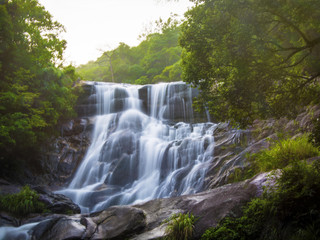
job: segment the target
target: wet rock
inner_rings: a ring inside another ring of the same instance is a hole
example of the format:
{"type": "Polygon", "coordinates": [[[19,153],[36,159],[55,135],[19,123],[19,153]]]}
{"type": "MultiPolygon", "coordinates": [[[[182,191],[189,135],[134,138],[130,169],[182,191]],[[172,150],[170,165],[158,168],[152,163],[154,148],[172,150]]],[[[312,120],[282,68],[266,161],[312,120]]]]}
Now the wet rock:
{"type": "Polygon", "coordinates": [[[92,221],[98,225],[96,232],[93,235],[91,239],[125,239],[132,235],[140,232],[144,229],[146,225],[144,212],[140,209],[134,207],[124,206],[119,206],[115,207],[111,207],[104,211],[90,215],[92,221]]]}
{"type": "Polygon", "coordinates": [[[44,187],[40,186],[33,187],[33,189],[39,193],[39,200],[44,203],[50,212],[54,213],[67,214],[76,214],[81,212],[81,211],[78,205],[74,204],[69,198],[63,195],[50,192],[49,190],[44,187]]]}
{"type": "MultiPolygon", "coordinates": [[[[54,217],[53,215],[51,219],[47,219],[41,222],[33,228],[32,233],[32,240],[43,239],[50,234],[50,232],[53,227],[62,217],[63,216],[54,217]]],[[[50,237],[52,236],[48,236],[50,237]]]]}
{"type": "Polygon", "coordinates": [[[96,102],[94,97],[92,97],[95,93],[95,89],[93,84],[88,82],[82,82],[81,86],[82,90],[77,100],[77,103],[75,107],[75,111],[77,112],[78,117],[87,117],[94,116],[96,113],[96,102]]]}
{"type": "Polygon", "coordinates": [[[81,222],[80,218],[74,217],[75,218],[67,217],[59,217],[57,218],[56,218],[44,221],[37,225],[33,230],[32,240],[33,239],[49,240],[54,239],[60,240],[73,239],[84,239],[88,236],[85,235],[86,231],[86,227],[85,226],[81,224],[81,222]]]}
{"type": "Polygon", "coordinates": [[[146,114],[150,114],[149,100],[148,95],[149,97],[149,92],[151,87],[147,85],[145,86],[144,86],[140,88],[139,88],[138,92],[139,98],[142,102],[143,113],[144,111],[146,114]]]}
{"type": "Polygon", "coordinates": [[[93,129],[93,119],[85,118],[87,119],[76,119],[69,122],[62,126],[61,131],[61,136],[44,145],[41,150],[42,151],[41,158],[37,161],[41,164],[42,174],[32,174],[36,177],[30,180],[32,184],[36,184],[40,182],[44,184],[45,183],[49,185],[63,185],[71,179],[87,150],[91,142],[91,133],[93,129]]]}
{"type": "Polygon", "coordinates": [[[10,215],[5,212],[0,212],[0,227],[11,226],[19,226],[19,221],[20,223],[19,219],[17,219],[10,215]]]}
{"type": "Polygon", "coordinates": [[[137,178],[138,176],[138,164],[134,163],[137,162],[137,156],[131,156],[125,153],[123,153],[121,157],[117,161],[114,168],[111,179],[105,182],[114,185],[124,186],[127,184],[133,183],[137,178]],[[132,162],[134,164],[131,164],[131,160],[132,162]],[[125,175],[122,173],[126,173],[125,175]]]}
{"type": "Polygon", "coordinates": [[[114,98],[117,99],[121,99],[129,97],[128,93],[127,93],[126,89],[122,88],[116,88],[114,91],[114,98]]]}

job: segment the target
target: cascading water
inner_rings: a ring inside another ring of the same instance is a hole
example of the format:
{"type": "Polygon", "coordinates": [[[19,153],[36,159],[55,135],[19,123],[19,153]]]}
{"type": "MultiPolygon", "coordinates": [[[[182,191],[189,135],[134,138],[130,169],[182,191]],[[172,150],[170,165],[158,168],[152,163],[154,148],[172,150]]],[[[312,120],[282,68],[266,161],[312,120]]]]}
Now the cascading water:
{"type": "Polygon", "coordinates": [[[97,113],[92,139],[92,143],[68,188],[58,192],[68,196],[81,207],[82,212],[89,212],[98,211],[113,205],[124,205],[153,199],[193,193],[202,190],[207,166],[212,161],[214,145],[213,132],[216,124],[210,123],[194,123],[194,114],[192,108],[192,89],[182,82],[176,83],[166,83],[144,86],[135,86],[119,84],[103,83],[95,84],[95,93],[97,113]]]}

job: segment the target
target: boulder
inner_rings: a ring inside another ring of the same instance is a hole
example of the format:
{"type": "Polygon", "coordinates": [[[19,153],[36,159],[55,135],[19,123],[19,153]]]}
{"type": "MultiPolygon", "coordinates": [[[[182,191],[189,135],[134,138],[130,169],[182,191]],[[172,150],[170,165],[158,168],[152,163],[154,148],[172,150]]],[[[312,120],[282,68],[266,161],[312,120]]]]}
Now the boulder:
{"type": "Polygon", "coordinates": [[[127,239],[134,234],[139,233],[146,227],[144,212],[140,209],[134,207],[124,206],[120,206],[118,207],[112,207],[106,210],[89,215],[60,216],[44,221],[37,225],[32,230],[32,240],[42,239],[41,240],[57,239],[61,240],[66,239],[127,239]]]}
{"type": "Polygon", "coordinates": [[[138,233],[144,229],[146,225],[144,212],[140,209],[134,207],[126,206],[115,206],[108,209],[104,211],[90,215],[93,222],[97,224],[97,229],[91,239],[124,239],[131,235],[138,233]]]}
{"type": "Polygon", "coordinates": [[[64,217],[60,216],[62,217],[57,217],[52,219],[43,221],[37,225],[32,230],[32,239],[50,240],[55,239],[59,240],[68,239],[83,239],[87,238],[86,234],[86,226],[81,224],[81,219],[76,217],[64,217]]]}
{"type": "Polygon", "coordinates": [[[222,219],[227,216],[238,216],[241,212],[241,207],[257,194],[257,184],[251,184],[249,180],[246,181],[227,185],[196,194],[163,199],[158,199],[134,206],[134,207],[141,208],[146,213],[147,231],[142,234],[135,237],[134,239],[154,239],[163,237],[164,229],[161,224],[166,219],[175,213],[191,213],[199,219],[195,223],[194,236],[197,240],[204,232],[208,228],[216,225],[222,219]]]}
{"type": "Polygon", "coordinates": [[[43,202],[46,206],[50,212],[60,214],[76,214],[81,212],[79,206],[72,202],[69,198],[65,196],[60,194],[56,194],[51,192],[46,188],[42,186],[37,186],[32,188],[39,193],[39,201],[43,202]]]}

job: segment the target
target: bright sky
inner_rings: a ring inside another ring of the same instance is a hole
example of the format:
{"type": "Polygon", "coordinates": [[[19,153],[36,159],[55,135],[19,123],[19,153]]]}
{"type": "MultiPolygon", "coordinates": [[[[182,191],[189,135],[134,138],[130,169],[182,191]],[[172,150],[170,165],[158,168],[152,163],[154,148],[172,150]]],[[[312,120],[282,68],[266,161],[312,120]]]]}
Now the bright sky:
{"type": "Polygon", "coordinates": [[[66,63],[72,63],[76,65],[84,64],[91,60],[96,60],[102,53],[97,49],[111,50],[117,47],[120,42],[124,42],[130,46],[137,46],[139,43],[138,37],[150,23],[159,19],[160,17],[165,20],[169,17],[171,13],[175,13],[182,17],[189,7],[193,5],[189,0],[170,1],[166,0],[38,0],[44,6],[58,22],[65,26],[66,32],[62,36],[67,42],[67,49],[65,53],[66,63]]]}

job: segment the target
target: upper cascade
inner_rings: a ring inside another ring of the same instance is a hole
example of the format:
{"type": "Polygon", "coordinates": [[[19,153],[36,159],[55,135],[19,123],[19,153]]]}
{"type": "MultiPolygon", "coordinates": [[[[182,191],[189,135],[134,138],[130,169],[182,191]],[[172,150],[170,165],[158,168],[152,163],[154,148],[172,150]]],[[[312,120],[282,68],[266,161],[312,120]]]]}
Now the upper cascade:
{"type": "Polygon", "coordinates": [[[68,196],[81,207],[82,212],[92,212],[102,210],[113,205],[125,205],[153,199],[195,193],[203,189],[204,182],[207,166],[213,159],[214,140],[213,133],[216,125],[209,122],[193,123],[199,116],[194,113],[192,107],[192,99],[197,94],[196,90],[181,82],[141,86],[110,83],[88,83],[93,86],[89,107],[94,109],[86,111],[95,115],[95,123],[91,144],[71,183],[66,189],[58,191],[68,196]]]}

